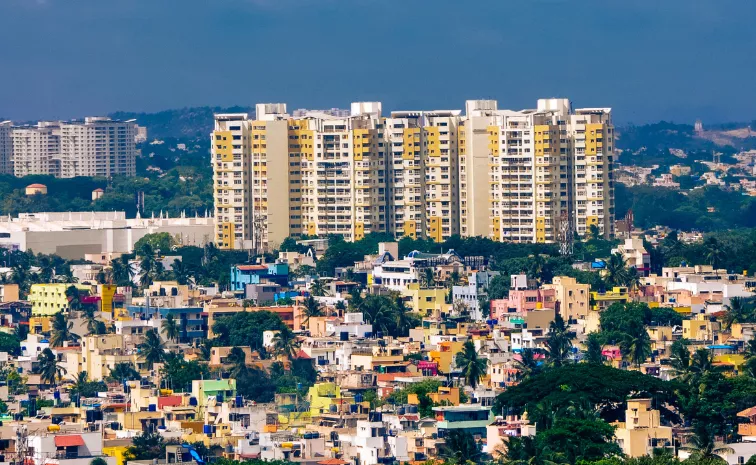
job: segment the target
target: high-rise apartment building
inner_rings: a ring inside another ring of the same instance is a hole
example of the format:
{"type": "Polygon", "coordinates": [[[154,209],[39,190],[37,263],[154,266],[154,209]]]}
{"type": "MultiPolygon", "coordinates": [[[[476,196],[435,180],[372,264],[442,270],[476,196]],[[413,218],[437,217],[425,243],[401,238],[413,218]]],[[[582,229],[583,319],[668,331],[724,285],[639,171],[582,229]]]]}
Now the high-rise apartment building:
{"type": "Polygon", "coordinates": [[[60,124],[60,176],[66,178],[81,176],[101,176],[108,177],[116,175],[134,176],[136,172],[136,157],[137,151],[135,143],[137,129],[135,121],[118,121],[105,117],[88,117],[82,122],[64,122],[60,124]]]}
{"type": "Polygon", "coordinates": [[[12,121],[0,121],[0,173],[8,174],[13,172],[12,157],[12,121]]]}
{"type": "Polygon", "coordinates": [[[212,143],[216,216],[216,242],[222,248],[263,250],[275,247],[286,237],[341,235],[347,240],[358,240],[372,232],[387,232],[398,237],[429,238],[440,242],[453,235],[489,237],[497,241],[553,242],[566,233],[586,234],[593,224],[607,237],[613,234],[613,132],[610,109],[572,109],[567,99],[539,100],[537,109],[519,111],[499,110],[495,100],[468,101],[464,116],[460,110],[398,111],[382,117],[380,102],[355,102],[349,112],[299,110],[295,118],[287,114],[285,104],[257,104],[255,120],[244,114],[216,114],[212,143]]]}
{"type": "Polygon", "coordinates": [[[12,129],[13,174],[17,177],[39,174],[47,175],[52,174],[56,171],[54,167],[59,163],[60,153],[60,123],[54,122],[39,122],[37,126],[17,127],[12,129]]]}

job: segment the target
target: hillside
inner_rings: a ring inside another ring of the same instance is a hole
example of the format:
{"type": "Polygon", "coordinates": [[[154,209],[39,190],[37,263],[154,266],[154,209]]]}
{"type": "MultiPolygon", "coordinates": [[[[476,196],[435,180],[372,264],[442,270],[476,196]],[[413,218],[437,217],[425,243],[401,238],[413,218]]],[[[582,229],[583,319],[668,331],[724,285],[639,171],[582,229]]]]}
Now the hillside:
{"type": "Polygon", "coordinates": [[[252,107],[235,106],[226,108],[220,107],[198,107],[168,110],[154,113],[116,112],[109,114],[110,117],[124,120],[135,119],[139,125],[148,127],[148,138],[153,139],[160,139],[171,138],[193,140],[200,138],[206,138],[213,129],[213,114],[220,113],[255,112],[252,107]]]}

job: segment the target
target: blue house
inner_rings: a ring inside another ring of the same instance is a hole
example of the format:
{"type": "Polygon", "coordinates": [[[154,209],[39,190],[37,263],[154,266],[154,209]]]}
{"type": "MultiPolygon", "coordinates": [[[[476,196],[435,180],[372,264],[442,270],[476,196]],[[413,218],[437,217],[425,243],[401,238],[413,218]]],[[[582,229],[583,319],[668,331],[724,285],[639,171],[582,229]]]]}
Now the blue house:
{"type": "Polygon", "coordinates": [[[271,263],[273,264],[251,265],[235,265],[231,267],[230,285],[231,291],[244,291],[247,284],[257,284],[269,282],[278,284],[282,286],[288,286],[289,271],[289,267],[287,263],[271,263]]]}

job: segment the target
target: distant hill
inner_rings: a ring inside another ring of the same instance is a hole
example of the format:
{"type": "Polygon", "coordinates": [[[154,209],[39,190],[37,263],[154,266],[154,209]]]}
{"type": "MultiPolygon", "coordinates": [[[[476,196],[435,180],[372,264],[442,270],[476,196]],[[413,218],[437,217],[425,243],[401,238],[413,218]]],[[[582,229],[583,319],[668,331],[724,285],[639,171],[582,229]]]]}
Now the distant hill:
{"type": "Polygon", "coordinates": [[[219,107],[198,107],[168,110],[155,113],[118,112],[110,113],[110,117],[124,120],[135,119],[139,125],[147,127],[149,139],[164,139],[168,138],[185,139],[207,138],[213,128],[213,114],[218,113],[233,113],[242,112],[253,113],[255,108],[249,107],[236,106],[227,108],[219,107]]]}

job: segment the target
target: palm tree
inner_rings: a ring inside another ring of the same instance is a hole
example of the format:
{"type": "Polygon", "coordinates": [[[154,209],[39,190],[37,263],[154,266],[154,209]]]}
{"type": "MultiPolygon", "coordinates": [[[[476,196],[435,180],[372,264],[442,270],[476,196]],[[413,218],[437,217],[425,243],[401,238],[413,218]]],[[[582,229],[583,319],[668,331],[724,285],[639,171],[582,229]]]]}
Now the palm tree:
{"type": "Polygon", "coordinates": [[[606,265],[606,279],[609,284],[613,286],[622,286],[627,282],[628,272],[626,261],[622,255],[618,252],[611,255],[606,265]]]}
{"type": "Polygon", "coordinates": [[[475,441],[471,434],[463,430],[455,429],[450,432],[445,439],[444,443],[440,449],[440,456],[448,463],[456,465],[460,465],[468,463],[480,463],[482,460],[482,454],[478,445],[475,441]]]}
{"type": "Polygon", "coordinates": [[[488,363],[488,359],[480,357],[472,341],[468,340],[464,344],[461,351],[456,355],[455,360],[457,367],[461,368],[466,384],[470,386],[474,389],[478,386],[480,379],[485,376],[488,363]]]}
{"type": "Polygon", "coordinates": [[[424,287],[427,288],[433,287],[435,284],[435,277],[433,268],[425,268],[421,277],[421,281],[424,287]]]}
{"type": "Polygon", "coordinates": [[[716,462],[727,463],[721,455],[733,453],[733,449],[725,445],[718,445],[716,442],[714,432],[711,426],[701,422],[695,422],[693,435],[688,438],[688,445],[680,448],[691,451],[691,456],[703,462],[716,462]]]}
{"type": "Polygon", "coordinates": [[[719,368],[714,363],[714,356],[707,348],[698,348],[693,354],[690,364],[690,370],[694,378],[698,379],[711,373],[719,371],[719,368]]]}
{"type": "Polygon", "coordinates": [[[449,285],[452,286],[458,285],[460,281],[460,275],[459,273],[456,269],[450,273],[449,280],[449,285]]]}
{"type": "Polygon", "coordinates": [[[12,266],[11,277],[11,282],[17,284],[19,288],[21,296],[24,297],[28,294],[31,285],[35,279],[35,275],[30,271],[28,267],[18,263],[12,266]]]}
{"type": "Polygon", "coordinates": [[[111,284],[114,283],[121,286],[130,285],[133,276],[133,272],[126,256],[122,256],[111,261],[111,284]]]}
{"type": "Polygon", "coordinates": [[[113,380],[120,381],[131,380],[139,378],[139,374],[131,363],[125,362],[120,362],[115,364],[110,371],[108,378],[113,380]]]}
{"type": "Polygon", "coordinates": [[[750,322],[753,318],[753,311],[747,303],[746,299],[739,297],[734,297],[730,299],[729,304],[725,306],[726,312],[722,319],[723,322],[726,329],[731,329],[732,325],[736,323],[743,323],[750,322]]]}
{"type": "Polygon", "coordinates": [[[81,293],[77,287],[72,285],[67,287],[65,291],[65,295],[68,300],[68,305],[69,309],[74,310],[81,310],[82,306],[81,293]]]}
{"type": "Polygon", "coordinates": [[[315,279],[311,285],[310,291],[312,295],[317,296],[326,296],[329,294],[325,286],[324,282],[320,279],[315,279]]]}
{"type": "Polygon", "coordinates": [[[246,355],[244,351],[239,347],[234,346],[229,353],[227,357],[227,362],[232,365],[229,373],[232,378],[237,378],[241,375],[247,371],[246,359],[246,355]]]}
{"type": "Polygon", "coordinates": [[[588,231],[590,238],[590,240],[596,240],[601,238],[600,230],[597,224],[591,224],[588,231]]]}
{"type": "Polygon", "coordinates": [[[41,380],[54,387],[57,385],[57,381],[66,373],[66,370],[58,365],[57,359],[53,352],[49,348],[45,348],[38,358],[38,368],[41,380]]]}
{"type": "Polygon", "coordinates": [[[305,300],[303,309],[303,313],[305,317],[304,323],[306,327],[311,317],[318,317],[323,316],[322,308],[319,302],[311,295],[305,300]]]}
{"type": "Polygon", "coordinates": [[[185,285],[189,283],[190,276],[190,272],[188,267],[183,261],[175,258],[171,266],[173,275],[177,282],[182,285],[185,285]]]}
{"type": "Polygon", "coordinates": [[[351,310],[355,311],[359,311],[361,307],[364,300],[362,296],[361,290],[355,287],[350,293],[348,305],[351,310]]]}
{"type": "Polygon", "coordinates": [[[366,321],[372,325],[374,333],[380,331],[387,333],[389,328],[393,323],[394,318],[390,304],[386,301],[388,300],[385,296],[369,295],[365,299],[361,306],[361,310],[366,321]]]}
{"type": "Polygon", "coordinates": [[[598,332],[593,332],[588,335],[586,342],[586,351],[583,359],[588,363],[599,364],[603,364],[605,360],[602,352],[603,348],[601,337],[598,332]]]}
{"type": "Polygon", "coordinates": [[[157,329],[149,329],[145,334],[145,339],[138,347],[149,367],[152,370],[154,363],[158,363],[163,361],[165,357],[165,348],[157,329]]]}
{"type": "Polygon", "coordinates": [[[547,358],[550,364],[555,367],[560,367],[568,360],[571,354],[572,345],[571,340],[571,336],[566,325],[564,320],[558,312],[554,319],[550,324],[549,331],[545,344],[547,353],[547,358]]]}
{"type": "Polygon", "coordinates": [[[162,323],[162,332],[169,340],[177,342],[180,335],[180,329],[178,323],[174,318],[173,314],[168,314],[166,318],[162,323]]]}
{"type": "Polygon", "coordinates": [[[279,331],[278,331],[273,340],[275,353],[292,359],[296,354],[297,344],[296,337],[292,331],[287,327],[279,331]]]}
{"type": "Polygon", "coordinates": [[[140,266],[142,275],[141,276],[140,283],[142,288],[146,288],[151,284],[155,277],[157,272],[157,262],[152,247],[149,243],[145,243],[139,252],[141,257],[140,266]]]}
{"type": "Polygon", "coordinates": [[[520,359],[515,361],[515,367],[519,370],[522,379],[526,379],[537,374],[540,370],[539,362],[535,359],[535,352],[530,348],[523,348],[520,353],[520,359]]]}
{"type": "Polygon", "coordinates": [[[86,385],[89,381],[88,374],[86,371],[81,371],[76,377],[74,383],[69,390],[70,394],[76,398],[80,398],[82,390],[86,385]]]}
{"type": "Polygon", "coordinates": [[[71,330],[73,326],[73,323],[69,321],[66,315],[61,311],[53,315],[52,322],[50,345],[53,347],[62,347],[65,342],[73,340],[75,337],[71,330]]]}
{"type": "Polygon", "coordinates": [[[673,373],[676,378],[683,382],[687,382],[690,380],[691,370],[691,356],[689,348],[689,341],[686,339],[681,339],[674,342],[673,343],[670,349],[670,364],[673,370],[673,373]]]}
{"type": "Polygon", "coordinates": [[[101,323],[97,318],[95,308],[91,305],[87,305],[82,309],[84,317],[87,323],[87,330],[89,334],[100,334],[100,325],[97,323],[101,323]]]}
{"type": "Polygon", "coordinates": [[[201,345],[199,346],[201,359],[209,362],[211,355],[213,345],[211,339],[203,339],[201,345]]]}
{"type": "Polygon", "coordinates": [[[714,237],[710,237],[705,240],[703,245],[706,251],[706,258],[710,265],[712,265],[716,269],[718,268],[722,260],[726,254],[725,249],[719,241],[714,237]]]}
{"type": "Polygon", "coordinates": [[[340,300],[335,304],[334,308],[336,311],[338,316],[342,316],[347,309],[347,307],[344,301],[345,300],[340,300]]]}
{"type": "Polygon", "coordinates": [[[413,323],[412,319],[408,317],[408,311],[403,298],[400,294],[395,294],[393,302],[393,313],[395,314],[396,320],[397,336],[406,336],[408,335],[413,323]]]}
{"type": "Polygon", "coordinates": [[[52,260],[47,256],[42,256],[40,255],[38,260],[39,268],[40,266],[39,276],[42,282],[47,283],[52,283],[55,272],[54,266],[52,260]]]}
{"type": "Polygon", "coordinates": [[[641,364],[645,362],[648,357],[652,354],[651,345],[651,338],[643,325],[637,325],[630,330],[630,332],[626,334],[620,345],[622,351],[629,360],[639,368],[641,364]]]}
{"type": "Polygon", "coordinates": [[[555,465],[568,462],[565,460],[554,461],[560,456],[551,452],[542,447],[539,447],[534,436],[523,436],[521,437],[512,437],[508,439],[506,451],[502,453],[500,463],[507,465],[555,465]]]}

